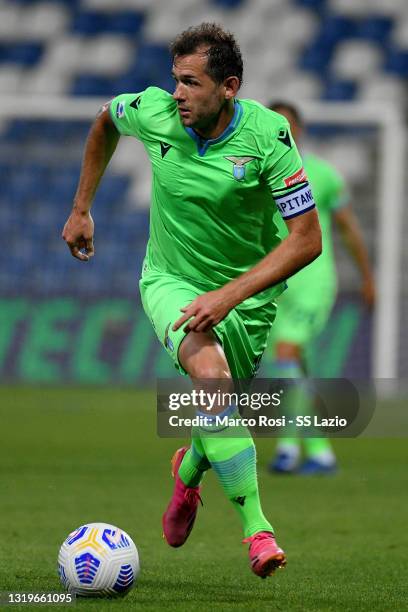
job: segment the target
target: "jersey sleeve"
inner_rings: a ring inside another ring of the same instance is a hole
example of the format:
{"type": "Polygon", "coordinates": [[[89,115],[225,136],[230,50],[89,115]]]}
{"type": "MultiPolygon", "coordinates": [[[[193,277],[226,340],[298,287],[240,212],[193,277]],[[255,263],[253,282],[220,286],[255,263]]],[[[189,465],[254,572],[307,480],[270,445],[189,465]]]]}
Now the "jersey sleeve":
{"type": "Polygon", "coordinates": [[[148,139],[151,130],[154,126],[158,114],[167,111],[170,101],[173,101],[172,96],[162,89],[152,86],[141,92],[137,93],[128,93],[120,94],[111,101],[110,106],[110,111],[111,117],[117,129],[121,135],[133,136],[142,141],[148,139]]]}
{"type": "Polygon", "coordinates": [[[276,133],[275,139],[265,157],[262,174],[268,185],[281,217],[286,220],[307,212],[315,207],[312,193],[302,162],[300,155],[291,135],[288,123],[286,122],[281,124],[276,133]]]}
{"type": "Polygon", "coordinates": [[[115,126],[121,135],[134,136],[142,140],[143,134],[143,107],[142,102],[143,98],[146,94],[146,91],[138,93],[130,93],[121,94],[114,98],[110,103],[110,114],[115,126]]]}

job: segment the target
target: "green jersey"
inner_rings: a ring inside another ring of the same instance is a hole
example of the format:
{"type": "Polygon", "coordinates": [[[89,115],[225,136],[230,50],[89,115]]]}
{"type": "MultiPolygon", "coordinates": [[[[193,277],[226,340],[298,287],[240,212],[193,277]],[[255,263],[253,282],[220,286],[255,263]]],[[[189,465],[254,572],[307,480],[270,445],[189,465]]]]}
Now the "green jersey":
{"type": "MultiPolygon", "coordinates": [[[[318,212],[322,235],[322,255],[288,281],[289,287],[302,280],[308,283],[315,283],[321,287],[336,287],[336,269],[334,257],[332,234],[332,213],[347,204],[349,199],[343,178],[339,174],[329,163],[313,155],[309,154],[304,156],[304,168],[312,189],[318,212]]],[[[280,238],[285,238],[288,233],[287,227],[282,221],[279,215],[275,214],[274,221],[278,225],[280,238]]]]}
{"type": "MultiPolygon", "coordinates": [[[[236,100],[234,115],[228,127],[217,139],[203,141],[193,129],[183,127],[176,102],[170,94],[156,87],[150,87],[140,94],[122,94],[111,101],[111,116],[120,134],[134,136],[143,142],[152,166],[152,202],[150,218],[150,233],[145,264],[147,268],[172,275],[188,281],[205,291],[220,287],[252,267],[279,244],[280,240],[273,216],[278,209],[286,219],[314,208],[312,195],[302,168],[301,158],[292,139],[286,119],[251,100],[236,100]]],[[[261,292],[242,303],[241,308],[262,306],[282,292],[285,284],[281,283],[261,292]]]]}

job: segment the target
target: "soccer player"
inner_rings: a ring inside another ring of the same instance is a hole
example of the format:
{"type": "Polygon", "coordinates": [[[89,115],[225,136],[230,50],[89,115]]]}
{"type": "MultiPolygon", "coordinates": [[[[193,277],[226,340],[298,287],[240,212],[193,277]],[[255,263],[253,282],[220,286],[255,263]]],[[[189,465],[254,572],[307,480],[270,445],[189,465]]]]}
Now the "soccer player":
{"type": "MultiPolygon", "coordinates": [[[[375,285],[366,247],[357,221],[349,204],[349,198],[344,181],[335,168],[325,161],[313,155],[308,154],[303,156],[305,170],[313,190],[322,232],[322,254],[318,259],[292,277],[288,283],[288,288],[278,300],[278,310],[270,338],[274,355],[274,374],[280,377],[302,379],[305,375],[304,349],[323,329],[327,322],[336,297],[337,280],[332,241],[332,220],[335,221],[360,273],[362,281],[361,294],[366,306],[372,307],[375,297],[375,285]]],[[[328,474],[336,471],[336,459],[328,438],[310,437],[286,437],[279,440],[274,459],[269,466],[271,470],[279,473],[328,474]],[[305,460],[299,467],[302,440],[305,448],[305,460]]],[[[294,140],[298,143],[302,136],[303,122],[298,110],[293,104],[277,101],[270,104],[270,108],[288,119],[294,140]]],[[[281,237],[287,236],[287,227],[276,214],[274,220],[278,226],[281,237]]],[[[300,387],[298,397],[292,392],[293,404],[308,402],[300,387]]],[[[313,398],[310,398],[310,404],[296,407],[303,413],[313,412],[312,407],[313,398]]]]}
{"type": "MultiPolygon", "coordinates": [[[[190,376],[192,380],[247,378],[254,376],[276,313],[275,299],[284,289],[286,279],[318,256],[321,250],[321,232],[311,192],[286,119],[252,100],[238,100],[237,94],[242,81],[243,65],[240,49],[233,36],[215,24],[203,23],[180,34],[171,46],[175,87],[173,95],[153,86],[139,93],[120,95],[104,106],[91,128],[85,148],[80,178],[72,211],[63,230],[63,237],[74,257],[86,262],[94,254],[93,237],[94,229],[90,208],[99,182],[121,135],[135,136],[144,143],[153,171],[150,233],[140,284],[142,303],[160,341],[180,371],[190,376]],[[288,226],[289,235],[283,242],[279,239],[272,217],[278,207],[288,226]]],[[[225,493],[239,514],[249,551],[250,564],[255,574],[264,578],[286,563],[284,551],[276,543],[272,526],[262,512],[258,490],[255,447],[251,436],[236,437],[206,433],[193,437],[190,448],[179,449],[173,458],[174,492],[163,518],[164,536],[169,545],[176,547],[183,545],[193,526],[200,497],[200,484],[206,469],[213,468],[225,493]]],[[[224,411],[236,415],[236,407],[228,406],[224,411]]]]}

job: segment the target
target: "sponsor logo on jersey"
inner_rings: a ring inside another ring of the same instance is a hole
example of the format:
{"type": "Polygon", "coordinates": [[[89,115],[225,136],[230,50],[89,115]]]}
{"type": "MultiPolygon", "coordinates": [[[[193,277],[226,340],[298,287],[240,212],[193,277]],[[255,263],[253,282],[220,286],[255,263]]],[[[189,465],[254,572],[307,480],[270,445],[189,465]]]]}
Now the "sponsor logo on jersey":
{"type": "Polygon", "coordinates": [[[288,219],[304,213],[315,207],[313,197],[310,186],[307,183],[290,193],[275,198],[276,205],[281,215],[284,219],[288,219]]]}
{"type": "Polygon", "coordinates": [[[288,148],[292,148],[292,144],[289,132],[286,128],[282,128],[279,132],[278,136],[278,140],[285,144],[288,148]]]}
{"type": "Polygon", "coordinates": [[[240,181],[245,178],[246,164],[247,164],[255,159],[255,157],[244,157],[240,158],[233,156],[225,156],[224,158],[233,163],[233,175],[236,180],[240,181]]]}
{"type": "Polygon", "coordinates": [[[119,120],[120,119],[125,116],[125,106],[123,102],[118,102],[116,108],[116,116],[119,120]]]}
{"type": "Polygon", "coordinates": [[[307,181],[307,177],[304,169],[302,166],[302,168],[292,175],[291,176],[284,179],[284,182],[287,187],[290,187],[299,183],[301,183],[307,181]]]}
{"type": "Polygon", "coordinates": [[[161,154],[162,160],[168,152],[172,147],[172,145],[162,141],[160,141],[161,153],[161,154]]]}

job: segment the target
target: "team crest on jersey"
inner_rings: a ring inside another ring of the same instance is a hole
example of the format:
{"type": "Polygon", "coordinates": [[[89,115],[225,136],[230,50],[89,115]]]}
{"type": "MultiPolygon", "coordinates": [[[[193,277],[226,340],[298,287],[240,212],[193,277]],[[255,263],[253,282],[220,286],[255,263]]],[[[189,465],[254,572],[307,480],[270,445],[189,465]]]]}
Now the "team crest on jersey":
{"type": "Polygon", "coordinates": [[[255,157],[244,157],[240,158],[233,156],[225,156],[225,159],[233,163],[233,175],[236,180],[241,181],[245,178],[246,168],[246,164],[247,164],[255,159],[255,157]]]}

